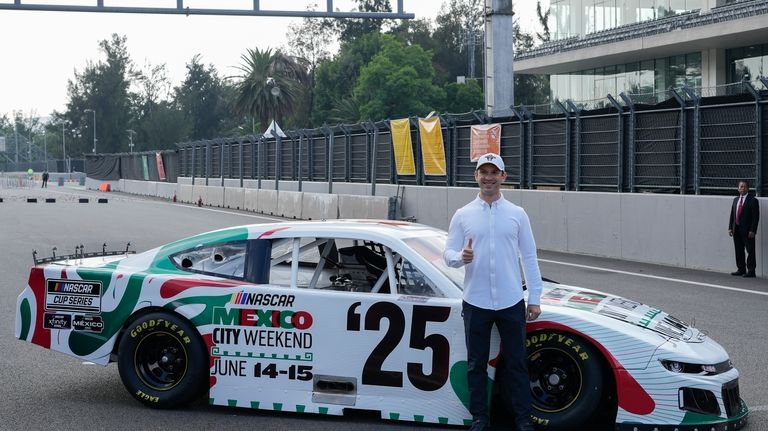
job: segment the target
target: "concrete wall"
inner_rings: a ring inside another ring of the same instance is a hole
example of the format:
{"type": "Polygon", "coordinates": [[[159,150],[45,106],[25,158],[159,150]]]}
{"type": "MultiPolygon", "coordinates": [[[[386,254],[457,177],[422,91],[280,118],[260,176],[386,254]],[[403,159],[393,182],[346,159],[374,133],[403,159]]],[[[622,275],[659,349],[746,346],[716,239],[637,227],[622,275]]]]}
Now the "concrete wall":
{"type": "MultiPolygon", "coordinates": [[[[732,238],[727,235],[727,222],[733,197],[717,196],[575,192],[505,189],[504,194],[507,199],[525,209],[531,221],[538,249],[608,257],[682,267],[729,272],[735,270],[732,238]]],[[[240,203],[241,209],[298,219],[373,218],[387,218],[390,196],[402,196],[402,216],[415,218],[419,222],[447,230],[454,212],[477,196],[477,188],[376,185],[376,196],[369,196],[370,184],[345,185],[340,189],[362,193],[325,193],[308,191],[327,189],[328,183],[302,182],[302,192],[283,189],[283,185],[292,188],[298,183],[278,182],[280,190],[214,186],[190,185],[191,181],[185,181],[172,188],[172,184],[123,181],[113,184],[127,192],[140,194],[151,193],[167,198],[172,191],[176,193],[180,202],[195,203],[200,196],[205,205],[238,207],[231,202],[240,203]]],[[[757,239],[757,272],[759,276],[768,276],[768,234],[759,229],[757,239]]],[[[768,215],[768,199],[759,198],[761,212],[768,215]]],[[[97,186],[100,182],[91,180],[90,184],[97,186]]],[[[339,189],[340,183],[334,183],[334,190],[339,189]]],[[[274,185],[273,181],[261,185],[274,185]]]]}

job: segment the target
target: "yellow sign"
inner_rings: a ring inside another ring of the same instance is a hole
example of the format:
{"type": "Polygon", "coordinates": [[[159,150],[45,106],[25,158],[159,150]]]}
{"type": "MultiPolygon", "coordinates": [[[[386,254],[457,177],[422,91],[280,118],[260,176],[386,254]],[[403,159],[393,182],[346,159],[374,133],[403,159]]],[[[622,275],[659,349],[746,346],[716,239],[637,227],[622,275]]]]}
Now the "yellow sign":
{"type": "Polygon", "coordinates": [[[432,117],[434,118],[419,119],[419,130],[420,134],[422,155],[425,175],[446,175],[446,166],[445,153],[440,121],[439,117],[432,117]]]}
{"type": "Polygon", "coordinates": [[[393,150],[395,161],[396,170],[398,175],[416,175],[410,128],[409,119],[400,119],[398,120],[391,120],[390,122],[393,150]]]}

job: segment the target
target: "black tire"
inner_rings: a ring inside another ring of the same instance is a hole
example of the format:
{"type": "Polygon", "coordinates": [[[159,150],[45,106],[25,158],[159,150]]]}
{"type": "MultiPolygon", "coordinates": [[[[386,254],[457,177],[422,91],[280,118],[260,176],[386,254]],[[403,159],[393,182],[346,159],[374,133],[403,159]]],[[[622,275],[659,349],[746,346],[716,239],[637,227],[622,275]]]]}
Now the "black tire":
{"type": "Polygon", "coordinates": [[[601,357],[594,347],[577,336],[568,333],[551,330],[544,330],[527,334],[528,364],[533,405],[533,420],[537,429],[551,431],[582,429],[592,420],[599,408],[605,391],[601,357]]]}
{"type": "Polygon", "coordinates": [[[193,325],[181,317],[169,313],[157,312],[141,316],[127,327],[120,342],[118,352],[118,362],[119,372],[124,385],[130,394],[145,405],[156,408],[175,408],[183,406],[200,397],[207,388],[208,384],[209,361],[206,346],[193,325]]]}

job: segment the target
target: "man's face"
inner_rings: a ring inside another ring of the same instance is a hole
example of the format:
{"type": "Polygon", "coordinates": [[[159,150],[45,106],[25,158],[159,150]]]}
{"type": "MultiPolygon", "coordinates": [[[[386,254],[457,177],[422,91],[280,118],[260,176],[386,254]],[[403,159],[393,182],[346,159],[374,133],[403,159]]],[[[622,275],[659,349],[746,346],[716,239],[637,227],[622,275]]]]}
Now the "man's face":
{"type": "Polygon", "coordinates": [[[738,190],[740,195],[746,195],[748,192],[748,188],[747,184],[743,182],[739,182],[738,185],[738,190]]]}
{"type": "Polygon", "coordinates": [[[480,188],[480,192],[485,196],[491,197],[497,195],[500,191],[500,186],[505,180],[507,175],[505,171],[501,171],[494,165],[489,163],[480,166],[475,172],[475,179],[480,188]]]}

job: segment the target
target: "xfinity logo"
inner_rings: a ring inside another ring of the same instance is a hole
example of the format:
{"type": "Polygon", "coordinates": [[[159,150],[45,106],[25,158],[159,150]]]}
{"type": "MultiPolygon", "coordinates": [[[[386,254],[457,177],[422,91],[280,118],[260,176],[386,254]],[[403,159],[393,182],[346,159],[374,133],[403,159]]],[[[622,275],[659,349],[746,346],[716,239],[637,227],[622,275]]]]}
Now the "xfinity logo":
{"type": "Polygon", "coordinates": [[[72,322],[72,318],[70,314],[48,313],[44,313],[43,322],[44,328],[49,329],[71,329],[72,322]]]}

